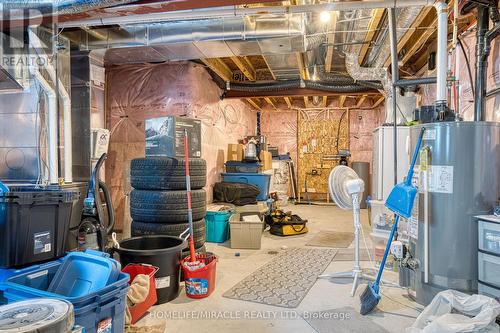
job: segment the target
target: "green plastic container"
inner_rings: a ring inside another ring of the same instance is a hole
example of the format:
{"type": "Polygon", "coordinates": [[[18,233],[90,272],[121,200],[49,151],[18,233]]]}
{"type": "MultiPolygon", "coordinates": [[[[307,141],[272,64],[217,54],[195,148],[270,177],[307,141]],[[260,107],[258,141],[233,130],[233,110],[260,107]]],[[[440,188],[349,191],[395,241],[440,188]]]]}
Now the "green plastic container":
{"type": "Polygon", "coordinates": [[[207,211],[205,219],[206,223],[206,241],[214,243],[222,243],[228,240],[230,235],[229,230],[229,219],[233,212],[227,211],[222,211],[218,212],[212,211],[207,211]]]}

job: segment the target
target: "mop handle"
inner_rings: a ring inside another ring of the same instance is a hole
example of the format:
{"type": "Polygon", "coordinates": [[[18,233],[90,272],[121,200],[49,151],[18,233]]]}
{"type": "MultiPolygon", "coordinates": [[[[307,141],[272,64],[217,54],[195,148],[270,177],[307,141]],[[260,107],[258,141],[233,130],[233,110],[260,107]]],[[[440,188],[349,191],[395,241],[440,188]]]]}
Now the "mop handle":
{"type": "Polygon", "coordinates": [[[425,131],[425,127],[422,127],[420,132],[419,135],[416,147],[413,154],[411,164],[409,169],[405,180],[405,184],[409,186],[411,183],[414,171],[414,168],[420,149],[422,143],[423,137],[425,131]]]}
{"type": "Polygon", "coordinates": [[[394,223],[391,229],[391,231],[389,237],[380,266],[378,272],[375,283],[374,283],[373,287],[378,294],[380,281],[381,279],[382,273],[384,269],[389,252],[391,246],[395,231],[396,231],[400,216],[396,214],[394,223]]]}
{"type": "Polygon", "coordinates": [[[189,168],[189,157],[188,140],[188,136],[187,131],[188,130],[184,129],[184,146],[185,164],[186,184],[187,198],[188,214],[188,218],[190,234],[189,238],[190,258],[191,263],[196,261],[196,255],[194,246],[193,229],[192,207],[191,200],[191,192],[189,168]]]}

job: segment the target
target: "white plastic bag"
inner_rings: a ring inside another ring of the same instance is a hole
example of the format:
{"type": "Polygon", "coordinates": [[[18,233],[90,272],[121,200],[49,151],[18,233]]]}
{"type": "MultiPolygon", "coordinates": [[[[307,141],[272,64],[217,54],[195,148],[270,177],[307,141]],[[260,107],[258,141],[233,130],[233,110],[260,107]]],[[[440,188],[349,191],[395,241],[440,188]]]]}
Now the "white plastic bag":
{"type": "Polygon", "coordinates": [[[441,333],[464,332],[496,333],[500,332],[500,328],[495,322],[496,317],[500,314],[500,303],[489,297],[481,295],[470,295],[453,290],[446,290],[437,294],[431,302],[418,317],[413,325],[405,331],[408,333],[441,333]]]}

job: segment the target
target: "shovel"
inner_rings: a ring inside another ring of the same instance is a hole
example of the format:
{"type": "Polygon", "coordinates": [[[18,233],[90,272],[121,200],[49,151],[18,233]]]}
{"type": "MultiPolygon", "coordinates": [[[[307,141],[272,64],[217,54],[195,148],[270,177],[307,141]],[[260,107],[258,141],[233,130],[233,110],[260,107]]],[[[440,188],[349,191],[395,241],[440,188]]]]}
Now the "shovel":
{"type": "Polygon", "coordinates": [[[410,218],[415,198],[417,193],[417,189],[412,185],[412,179],[414,171],[414,167],[416,162],[421,145],[425,129],[423,126],[420,132],[415,150],[408,173],[404,182],[395,185],[388,197],[386,201],[385,206],[396,214],[402,217],[406,218],[410,218]]]}

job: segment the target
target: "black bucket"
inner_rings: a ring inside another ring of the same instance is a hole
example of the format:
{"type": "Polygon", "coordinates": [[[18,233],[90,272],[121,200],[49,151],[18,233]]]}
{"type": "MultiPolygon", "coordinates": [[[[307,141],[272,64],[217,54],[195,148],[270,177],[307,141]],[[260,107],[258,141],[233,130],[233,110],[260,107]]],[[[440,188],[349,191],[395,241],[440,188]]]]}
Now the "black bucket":
{"type": "Polygon", "coordinates": [[[157,294],[158,299],[156,304],[162,304],[170,301],[178,297],[179,291],[180,263],[182,251],[186,245],[184,240],[178,237],[170,236],[156,235],[154,236],[147,236],[135,237],[123,240],[119,243],[120,247],[115,249],[119,254],[121,263],[123,268],[130,263],[138,263],[149,264],[160,268],[155,275],[157,294]]]}

